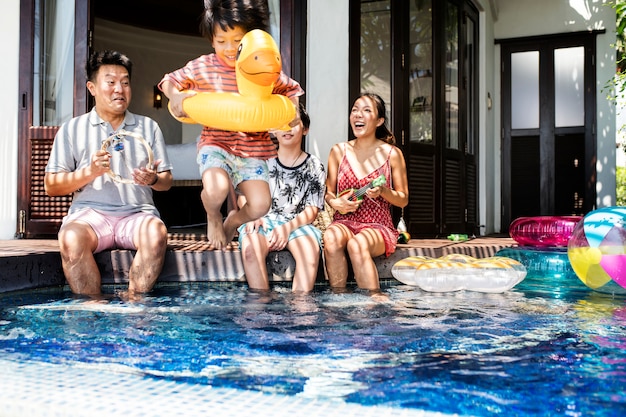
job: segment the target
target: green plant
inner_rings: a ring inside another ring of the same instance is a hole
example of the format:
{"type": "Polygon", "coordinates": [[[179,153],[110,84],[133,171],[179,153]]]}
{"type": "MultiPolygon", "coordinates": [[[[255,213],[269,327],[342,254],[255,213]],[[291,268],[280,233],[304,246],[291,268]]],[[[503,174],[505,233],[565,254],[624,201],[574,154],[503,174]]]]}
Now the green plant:
{"type": "Polygon", "coordinates": [[[616,205],[621,206],[626,206],[626,167],[616,167],[616,205]]]}
{"type": "Polygon", "coordinates": [[[605,84],[603,91],[607,92],[607,99],[615,103],[626,95],[626,0],[615,0],[607,3],[607,5],[613,8],[616,13],[616,40],[614,44],[616,55],[616,72],[614,77],[605,84]]]}
{"type": "Polygon", "coordinates": [[[617,0],[609,4],[616,10],[616,35],[617,65],[618,72],[623,73],[626,69],[626,63],[624,59],[626,51],[626,0],[617,0]]]}
{"type": "MultiPolygon", "coordinates": [[[[623,99],[626,94],[626,0],[615,0],[608,3],[616,10],[616,62],[617,70],[612,86],[616,89],[613,93],[613,97],[608,97],[616,102],[619,98],[623,99]]],[[[616,167],[616,204],[620,206],[626,206],[626,168],[622,167],[616,167]]],[[[626,142],[621,140],[619,150],[626,152],[626,142]]],[[[618,129],[618,134],[626,130],[626,126],[620,126],[618,129]]]]}

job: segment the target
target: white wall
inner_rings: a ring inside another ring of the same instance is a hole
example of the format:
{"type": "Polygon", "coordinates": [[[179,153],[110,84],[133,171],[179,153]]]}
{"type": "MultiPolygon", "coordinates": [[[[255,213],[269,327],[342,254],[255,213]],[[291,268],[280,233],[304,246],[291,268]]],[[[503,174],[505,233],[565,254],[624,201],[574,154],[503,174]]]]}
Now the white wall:
{"type": "Polygon", "coordinates": [[[326,167],[329,154],[333,144],[347,140],[349,107],[348,64],[349,43],[348,30],[349,15],[348,10],[348,1],[324,0],[309,0],[307,6],[308,13],[307,54],[307,85],[306,97],[307,109],[311,119],[311,126],[308,138],[307,152],[318,156],[326,167]]]}
{"type": "Polygon", "coordinates": [[[478,186],[479,222],[481,234],[492,234],[501,230],[501,171],[500,167],[501,155],[501,142],[499,133],[499,107],[496,100],[499,87],[499,72],[495,69],[494,60],[499,59],[494,50],[494,22],[496,10],[492,9],[493,0],[483,0],[476,2],[479,11],[479,73],[478,77],[479,89],[479,135],[478,186]]]}
{"type": "MultiPolygon", "coordinates": [[[[606,84],[612,79],[615,72],[615,27],[616,21],[615,10],[609,6],[609,0],[571,0],[567,1],[523,0],[501,0],[497,2],[499,9],[499,17],[494,26],[495,37],[500,39],[591,30],[605,29],[606,33],[597,36],[596,88],[597,102],[597,181],[597,207],[615,205],[615,189],[616,129],[615,106],[606,99],[608,93],[604,89],[606,84]]],[[[499,60],[494,64],[499,69],[499,60]]]]}
{"type": "Polygon", "coordinates": [[[17,132],[18,114],[19,44],[19,34],[20,0],[2,0],[2,13],[0,13],[0,27],[2,27],[3,37],[0,47],[0,55],[5,61],[5,65],[0,65],[0,79],[4,80],[0,85],[0,97],[4,98],[0,103],[0,232],[0,239],[12,239],[16,231],[17,219],[17,132]]]}

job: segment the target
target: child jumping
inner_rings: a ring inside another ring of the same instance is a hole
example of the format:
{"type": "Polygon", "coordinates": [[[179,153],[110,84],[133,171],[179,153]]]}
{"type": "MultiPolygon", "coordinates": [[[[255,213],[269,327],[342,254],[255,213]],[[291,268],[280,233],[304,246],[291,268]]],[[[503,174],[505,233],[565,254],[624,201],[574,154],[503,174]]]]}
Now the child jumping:
{"type": "MultiPolygon", "coordinates": [[[[211,249],[226,249],[232,240],[237,228],[242,224],[259,218],[267,213],[272,202],[268,182],[267,160],[277,156],[276,147],[267,132],[242,132],[226,131],[205,126],[202,131],[198,146],[197,160],[202,178],[201,199],[207,214],[207,236],[211,249]],[[233,186],[245,197],[246,204],[239,209],[230,211],[222,224],[221,208],[233,186]]],[[[186,117],[182,104],[183,100],[196,92],[238,92],[236,80],[235,67],[238,48],[242,38],[249,31],[256,29],[267,30],[269,19],[269,8],[266,0],[206,0],[202,27],[203,35],[208,38],[216,52],[201,56],[187,63],[184,67],[165,75],[158,86],[168,98],[171,111],[176,117],[186,117]]],[[[298,97],[304,94],[300,84],[282,72],[272,93],[285,95],[298,105],[298,97]]]]}

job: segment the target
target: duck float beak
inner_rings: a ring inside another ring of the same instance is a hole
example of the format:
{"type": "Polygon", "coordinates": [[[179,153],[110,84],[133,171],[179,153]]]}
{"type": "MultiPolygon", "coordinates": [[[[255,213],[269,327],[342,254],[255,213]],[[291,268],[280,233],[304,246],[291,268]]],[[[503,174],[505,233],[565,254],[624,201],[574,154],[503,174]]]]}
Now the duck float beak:
{"type": "Polygon", "coordinates": [[[261,86],[272,86],[278,79],[282,68],[281,64],[280,55],[274,50],[264,49],[255,51],[253,54],[238,62],[238,66],[240,74],[249,81],[261,86]]]}

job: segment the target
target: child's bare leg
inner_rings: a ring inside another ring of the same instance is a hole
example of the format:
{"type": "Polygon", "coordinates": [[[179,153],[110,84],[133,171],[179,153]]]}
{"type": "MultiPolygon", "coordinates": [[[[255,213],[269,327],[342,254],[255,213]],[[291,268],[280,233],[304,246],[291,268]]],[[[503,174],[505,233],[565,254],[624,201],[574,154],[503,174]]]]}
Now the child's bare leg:
{"type": "Polygon", "coordinates": [[[249,221],[255,220],[263,216],[269,211],[271,204],[271,196],[268,183],[262,180],[248,180],[242,182],[238,185],[238,189],[242,192],[246,200],[245,204],[237,211],[231,211],[225,220],[223,226],[224,235],[228,241],[232,240],[236,230],[241,225],[249,221]]]}
{"type": "MultiPolygon", "coordinates": [[[[201,199],[207,215],[207,239],[209,240],[211,248],[219,250],[226,247],[229,242],[225,233],[222,223],[222,219],[221,208],[223,203],[228,195],[231,188],[231,182],[227,172],[220,168],[209,168],[203,172],[202,176],[203,188],[201,194],[201,199]]],[[[229,239],[232,240],[232,234],[229,239]]]]}
{"type": "Polygon", "coordinates": [[[268,254],[268,249],[267,238],[263,235],[259,233],[252,233],[245,236],[242,241],[241,252],[245,276],[250,289],[259,290],[269,290],[269,284],[268,273],[266,263],[266,258],[268,254]]]}
{"type": "Polygon", "coordinates": [[[293,292],[309,292],[313,290],[317,276],[320,254],[320,247],[317,240],[314,236],[302,236],[292,240],[288,243],[287,248],[291,253],[295,261],[296,265],[292,286],[293,292]]]}

